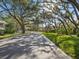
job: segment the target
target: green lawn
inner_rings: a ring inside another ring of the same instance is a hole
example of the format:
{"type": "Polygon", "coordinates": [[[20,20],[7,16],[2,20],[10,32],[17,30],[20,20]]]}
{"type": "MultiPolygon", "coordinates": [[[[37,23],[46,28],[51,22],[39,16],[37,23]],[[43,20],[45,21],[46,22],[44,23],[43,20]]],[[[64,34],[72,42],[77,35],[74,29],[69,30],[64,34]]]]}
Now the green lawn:
{"type": "Polygon", "coordinates": [[[19,34],[20,33],[15,33],[11,34],[8,34],[0,35],[0,39],[3,39],[13,37],[19,34]]]}
{"type": "Polygon", "coordinates": [[[66,53],[72,57],[74,58],[72,59],[79,59],[79,37],[66,35],[60,35],[56,33],[42,33],[47,37],[53,42],[57,45],[66,53]]]}

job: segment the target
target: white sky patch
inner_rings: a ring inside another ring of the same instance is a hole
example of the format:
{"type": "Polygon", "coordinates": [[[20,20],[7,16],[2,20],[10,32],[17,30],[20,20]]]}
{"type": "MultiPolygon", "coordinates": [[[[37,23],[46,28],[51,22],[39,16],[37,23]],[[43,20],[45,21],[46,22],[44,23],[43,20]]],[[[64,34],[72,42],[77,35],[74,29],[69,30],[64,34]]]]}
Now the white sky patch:
{"type": "Polygon", "coordinates": [[[40,7],[41,5],[40,9],[40,13],[45,12],[52,12],[53,8],[54,8],[54,4],[53,3],[49,3],[43,2],[45,3],[40,3],[40,7]]]}

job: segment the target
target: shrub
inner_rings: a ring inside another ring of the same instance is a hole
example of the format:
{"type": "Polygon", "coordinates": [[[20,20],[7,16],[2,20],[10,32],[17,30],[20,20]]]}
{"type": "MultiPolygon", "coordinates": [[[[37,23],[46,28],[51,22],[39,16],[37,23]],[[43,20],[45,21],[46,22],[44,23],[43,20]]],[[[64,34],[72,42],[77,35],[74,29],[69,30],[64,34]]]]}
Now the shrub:
{"type": "Polygon", "coordinates": [[[6,25],[5,33],[14,33],[16,30],[13,24],[11,23],[10,23],[6,25]]]}
{"type": "Polygon", "coordinates": [[[5,31],[4,30],[0,30],[0,35],[3,35],[5,31]]]}

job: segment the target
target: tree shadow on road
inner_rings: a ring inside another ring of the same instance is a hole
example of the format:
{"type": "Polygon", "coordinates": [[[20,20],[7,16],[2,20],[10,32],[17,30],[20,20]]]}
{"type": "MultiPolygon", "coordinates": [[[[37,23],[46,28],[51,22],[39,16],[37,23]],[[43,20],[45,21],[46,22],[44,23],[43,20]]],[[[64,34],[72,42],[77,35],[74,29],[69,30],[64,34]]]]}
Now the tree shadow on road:
{"type": "MultiPolygon", "coordinates": [[[[62,53],[58,51],[58,47],[53,44],[54,45],[50,45],[47,40],[46,41],[44,37],[43,39],[43,37],[36,34],[33,34],[33,36],[29,36],[29,40],[28,37],[24,36],[20,38],[24,38],[22,40],[18,40],[18,41],[12,43],[8,43],[4,45],[1,47],[0,48],[0,59],[20,59],[18,58],[23,59],[40,59],[37,57],[42,56],[43,57],[43,55],[46,57],[48,56],[48,57],[49,58],[44,58],[45,59],[52,59],[52,58],[56,59],[54,58],[58,59],[56,58],[60,59],[58,58],[62,59],[60,58],[65,59],[63,58],[67,59],[67,57],[63,55],[62,56],[59,54],[63,54],[62,53]],[[51,56],[49,56],[48,55],[51,53],[51,56]],[[47,56],[44,55],[45,54],[47,54],[47,56]]],[[[16,41],[16,38],[15,39],[16,41]]]]}
{"type": "MultiPolygon", "coordinates": [[[[29,43],[23,46],[20,46],[22,45],[18,43],[26,44],[22,42],[17,41],[19,42],[14,43],[10,43],[5,45],[1,47],[0,48],[0,59],[16,59],[21,56],[25,55],[26,57],[23,59],[37,59],[37,55],[34,53],[36,53],[40,52],[38,56],[42,54],[43,53],[48,53],[49,54],[50,53],[52,49],[50,45],[48,44],[43,43],[45,44],[36,44],[38,43],[34,44],[30,44],[30,42],[27,42],[29,43]],[[34,48],[37,50],[33,51],[33,47],[37,47],[38,48],[34,48]],[[40,48],[41,46],[41,50],[40,48]],[[50,48],[47,48],[48,47],[50,48]],[[48,49],[49,49],[49,50],[48,51],[48,49]]],[[[53,51],[54,51],[54,50],[53,49],[53,51]]],[[[51,58],[51,57],[50,56],[50,58],[51,58]]]]}
{"type": "Polygon", "coordinates": [[[11,59],[11,58],[15,59],[20,56],[24,54],[25,54],[29,55],[32,51],[32,49],[28,46],[20,46],[18,45],[14,46],[10,45],[8,46],[7,46],[0,48],[0,59],[11,59]]]}

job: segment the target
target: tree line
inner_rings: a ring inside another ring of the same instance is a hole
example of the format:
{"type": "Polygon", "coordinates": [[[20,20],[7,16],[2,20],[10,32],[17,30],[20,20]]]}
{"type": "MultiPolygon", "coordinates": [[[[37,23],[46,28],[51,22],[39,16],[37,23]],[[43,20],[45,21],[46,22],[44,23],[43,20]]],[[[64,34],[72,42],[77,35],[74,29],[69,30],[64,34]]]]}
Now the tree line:
{"type": "Polygon", "coordinates": [[[2,18],[6,16],[6,17],[9,16],[13,18],[19,25],[22,32],[23,33],[25,33],[26,29],[25,31],[26,28],[24,27],[26,26],[25,23],[27,21],[32,21],[34,26],[31,26],[37,29],[35,30],[39,30],[39,26],[40,28],[39,24],[41,24],[44,31],[51,31],[59,33],[72,34],[78,34],[79,32],[79,1],[77,0],[61,0],[51,1],[53,0],[49,1],[45,1],[39,2],[39,0],[36,1],[38,2],[33,2],[33,0],[16,0],[18,1],[14,0],[0,0],[0,10],[1,8],[0,13],[0,17],[2,18]],[[4,13],[5,15],[3,16],[2,14],[4,13]]]}

